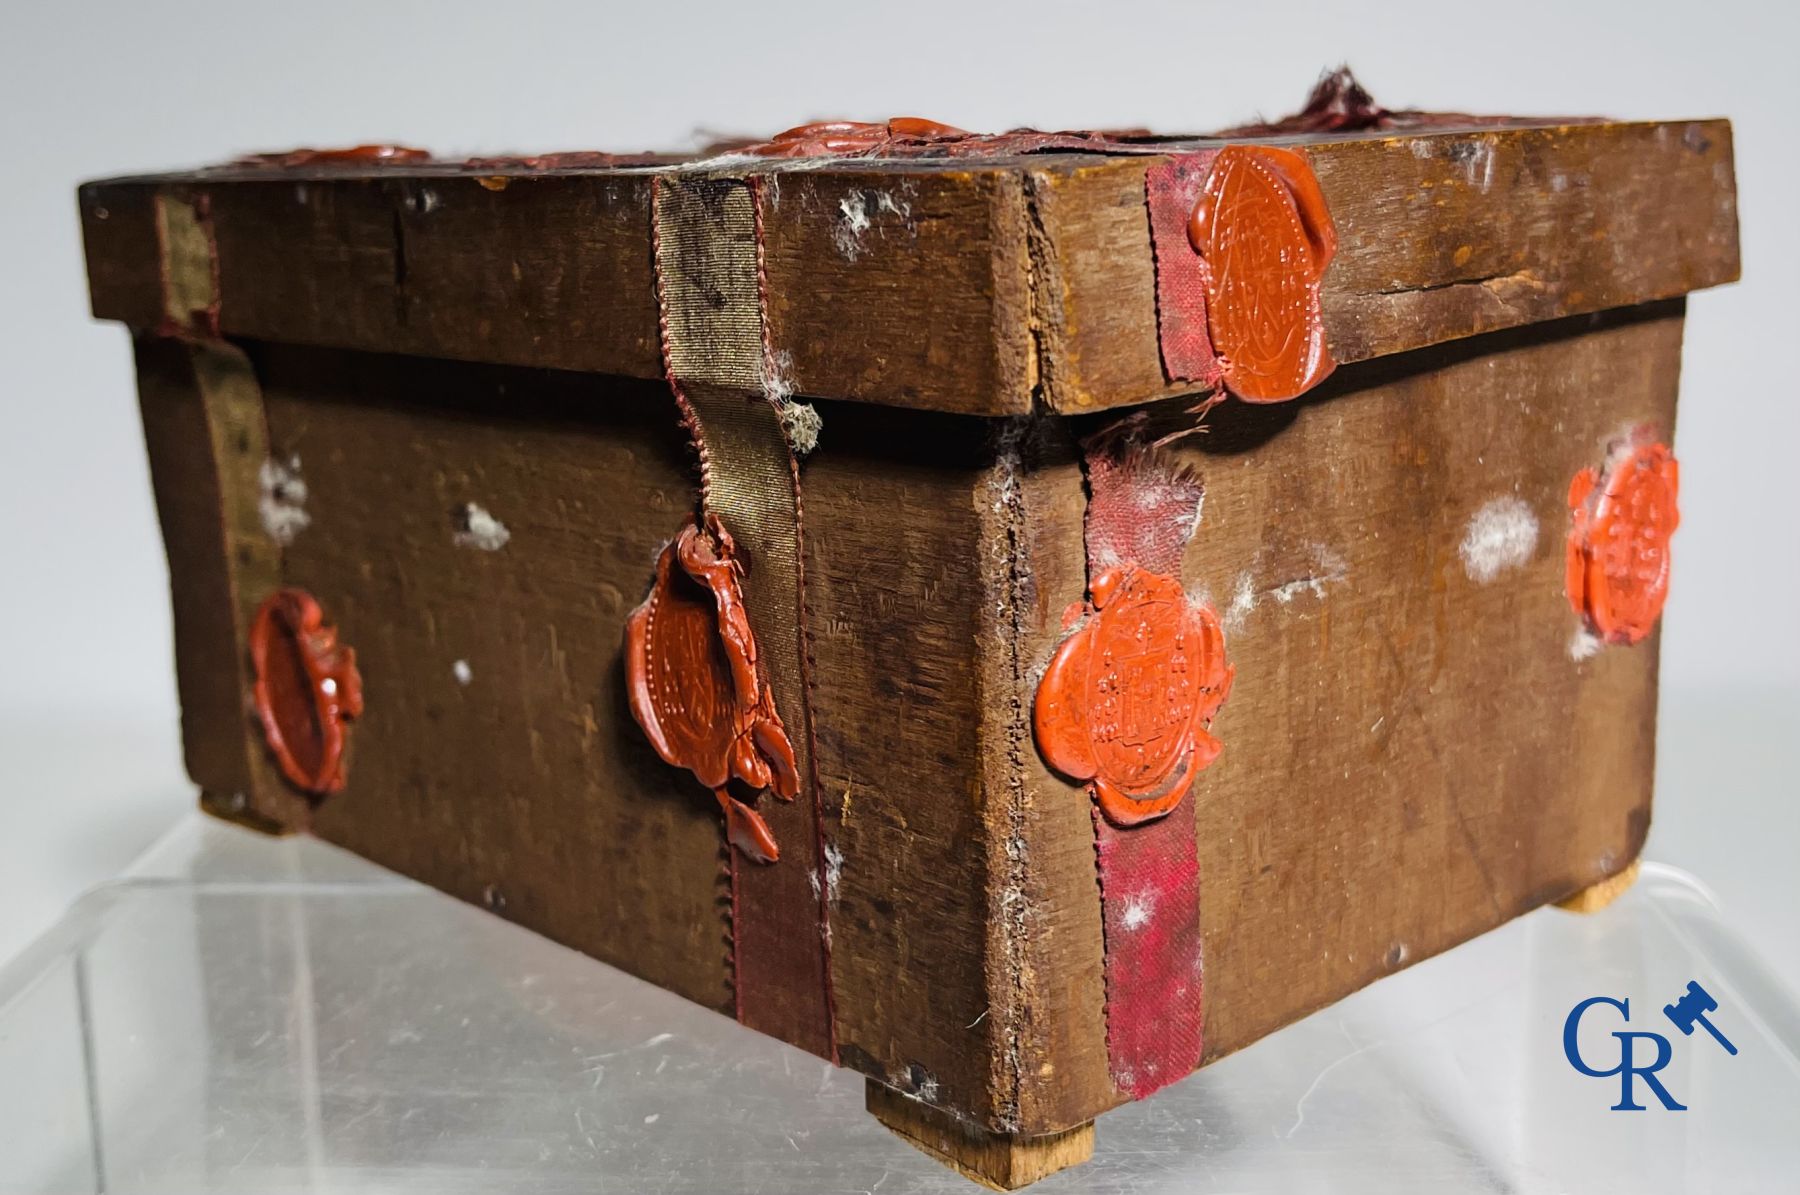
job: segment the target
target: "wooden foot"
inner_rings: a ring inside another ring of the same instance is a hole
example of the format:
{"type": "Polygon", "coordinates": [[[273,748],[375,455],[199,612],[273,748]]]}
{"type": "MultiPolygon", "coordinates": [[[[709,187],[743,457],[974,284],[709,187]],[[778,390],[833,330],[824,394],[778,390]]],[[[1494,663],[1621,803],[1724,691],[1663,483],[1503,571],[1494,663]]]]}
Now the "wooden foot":
{"type": "Polygon", "coordinates": [[[1092,1121],[1062,1132],[1041,1136],[1023,1137],[992,1133],[870,1079],[866,1085],[866,1108],[888,1129],[971,1180],[995,1190],[1013,1191],[1068,1167],[1088,1161],[1093,1154],[1094,1126],[1092,1121]]]}
{"type": "Polygon", "coordinates": [[[1633,860],[1627,867],[1615,874],[1575,893],[1557,903],[1559,908],[1584,914],[1598,912],[1612,903],[1633,885],[1639,874],[1640,865],[1638,860],[1633,860]]]}

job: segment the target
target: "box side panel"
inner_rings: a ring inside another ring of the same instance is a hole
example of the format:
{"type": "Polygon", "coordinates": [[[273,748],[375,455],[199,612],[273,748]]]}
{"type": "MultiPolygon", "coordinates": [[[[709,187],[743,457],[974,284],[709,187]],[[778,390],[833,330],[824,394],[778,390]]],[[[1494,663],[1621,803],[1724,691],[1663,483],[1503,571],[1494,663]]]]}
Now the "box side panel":
{"type": "Polygon", "coordinates": [[[207,188],[218,253],[221,312],[228,335],[653,377],[660,375],[649,239],[649,179],[525,176],[496,189],[474,178],[256,182],[207,188]]]}
{"type": "Polygon", "coordinates": [[[232,346],[191,346],[174,340],[141,338],[136,344],[138,387],[153,489],[170,572],[185,767],[216,813],[266,830],[304,827],[309,811],[304,799],[281,785],[261,743],[248,702],[250,667],[243,643],[254,607],[275,586],[280,564],[279,547],[258,523],[259,472],[265,461],[262,402],[247,360],[232,346]]]}
{"type": "MultiPolygon", "coordinates": [[[[311,591],[357,652],[369,708],[354,730],[349,788],[319,806],[313,828],[324,837],[722,1011],[730,1011],[729,927],[718,815],[709,793],[657,758],[627,711],[620,660],[623,620],[640,599],[656,553],[693,503],[693,478],[671,398],[660,383],[265,345],[256,353],[267,397],[271,452],[301,458],[310,523],[286,550],[285,581],[311,591]],[[459,512],[473,501],[506,527],[506,541],[490,551],[458,542],[459,512]]],[[[994,1040],[1006,1020],[987,1015],[988,817],[980,767],[982,691],[974,661],[1002,554],[984,562],[978,493],[992,476],[993,453],[984,426],[964,418],[825,403],[822,447],[803,468],[817,765],[826,802],[833,983],[842,1061],[976,1121],[997,1116],[994,1040]]]]}
{"type": "Polygon", "coordinates": [[[78,194],[91,308],[97,319],[118,320],[139,331],[157,327],[164,315],[163,278],[153,189],[142,187],[126,187],[101,183],[84,185],[78,194]]]}
{"type": "MultiPolygon", "coordinates": [[[[1584,125],[1348,139],[1304,147],[1338,231],[1337,251],[1322,280],[1322,315],[1334,359],[1352,363],[1493,331],[1680,295],[1737,279],[1739,269],[1738,226],[1730,124],[1718,120],[1678,123],[1584,125]]],[[[1146,162],[1114,159],[1082,163],[1054,162],[1033,170],[1027,182],[1034,254],[1040,260],[1037,317],[1047,404],[1073,415],[1193,391],[1195,385],[1166,378],[1159,353],[1154,260],[1144,196],[1146,162]]]]}
{"type": "MultiPolygon", "coordinates": [[[[1184,806],[1197,820],[1205,980],[1205,1061],[1213,1061],[1388,974],[1624,869],[1639,853],[1649,824],[1656,707],[1657,640],[1592,652],[1563,591],[1570,480],[1603,460],[1612,439],[1641,426],[1672,436],[1683,308],[1677,301],[1496,334],[1346,369],[1307,400],[1275,407],[1228,403],[1171,451],[1205,480],[1204,519],[1184,558],[1183,584],[1221,613],[1237,679],[1214,729],[1225,745],[1184,806]]],[[[1077,1123],[1123,1100],[1108,1076],[1100,920],[1087,792],[1046,770],[1035,750],[1018,764],[1027,919],[1018,946],[1021,1124],[1036,1132],[1077,1123]]],[[[1021,701],[1029,702],[1062,632],[1064,606],[1085,590],[1080,468],[1054,450],[1037,452],[1028,475],[1019,542],[1021,701]]],[[[1152,434],[1193,426],[1181,402],[1151,410],[1152,434]]],[[[1076,422],[1079,435],[1107,420],[1076,422]]]]}
{"type": "Polygon", "coordinates": [[[1678,302],[1517,331],[1346,371],[1306,401],[1277,408],[1226,407],[1181,452],[1208,483],[1203,523],[1186,556],[1186,584],[1209,597],[1224,618],[1237,682],[1214,728],[1226,750],[1196,783],[1206,984],[1206,1058],[1216,1059],[1378,978],[1620,870],[1638,854],[1649,826],[1658,641],[1591,652],[1563,590],[1569,483],[1579,470],[1602,463],[1610,440],[1642,425],[1672,436],[1682,323],[1678,302]]]}
{"type": "Polygon", "coordinates": [[[1004,1084],[995,1071],[1006,1018],[990,1006],[987,969],[993,809],[983,784],[984,687],[975,661],[984,646],[1003,648],[989,605],[1008,565],[1003,554],[988,554],[982,504],[992,477],[993,452],[982,420],[826,403],[820,447],[804,464],[803,483],[818,768],[835,856],[829,863],[833,971],[842,1062],[917,1097],[987,1124],[1002,1116],[1004,1084]]]}
{"type": "MultiPolygon", "coordinates": [[[[758,165],[763,187],[770,330],[799,392],[991,416],[1026,413],[1035,397],[1067,414],[1138,403],[1193,389],[1165,378],[1157,348],[1154,267],[1143,187],[1150,155],[1055,154],[929,162],[856,158],[758,165]],[[1023,290],[1026,241],[1040,262],[1038,303],[1030,311],[1023,290]]],[[[547,172],[439,165],[408,169],[219,172],[90,183],[80,192],[95,314],[150,328],[163,314],[150,193],[167,187],[206,201],[218,254],[221,330],[234,337],[659,377],[647,172],[547,172]]],[[[1338,230],[1339,251],[1323,282],[1324,317],[1335,357],[1349,362],[1521,324],[1677,295],[1737,277],[1737,225],[1730,124],[1714,120],[1443,129],[1298,142],[1320,179],[1338,230]]]]}
{"type": "Polygon", "coordinates": [[[717,810],[710,793],[660,761],[629,716],[619,655],[625,617],[642,597],[657,552],[691,505],[688,462],[666,391],[654,384],[419,359],[267,346],[259,351],[273,453],[300,459],[310,523],[286,549],[285,581],[311,591],[357,653],[368,708],[353,730],[348,787],[319,806],[312,824],[319,835],[716,1009],[730,999],[723,857],[717,810]],[[468,519],[468,503],[478,506],[501,526],[468,519]]]}
{"type": "MultiPolygon", "coordinates": [[[[1024,413],[1031,408],[1031,365],[1022,180],[1015,172],[983,171],[849,176],[834,172],[799,171],[762,178],[769,337],[790,385],[801,393],[966,413],[1024,413]]],[[[981,439],[977,423],[962,425],[981,439]]]]}
{"type": "MultiPolygon", "coordinates": [[[[159,187],[203,197],[217,258],[221,328],[230,337],[661,378],[648,174],[359,174],[337,172],[250,180],[203,176],[184,181],[120,180],[87,184],[79,196],[96,315],[150,329],[162,318],[162,283],[153,207],[159,187]]],[[[1030,409],[1032,356],[1024,270],[1025,242],[1020,175],[992,165],[956,171],[899,169],[891,163],[844,163],[763,177],[768,319],[783,378],[803,393],[970,413],[1017,413],[1030,409]]]]}
{"type": "Polygon", "coordinates": [[[1079,455],[1069,421],[1045,418],[1014,439],[999,463],[1004,470],[993,506],[1005,512],[1015,573],[1006,613],[1013,649],[1005,679],[1016,698],[1007,706],[995,701],[987,716],[1008,726],[1007,750],[983,756],[989,772],[1006,771],[990,781],[990,789],[1009,803],[1000,856],[1011,868],[993,919],[1007,976],[994,987],[1011,998],[1011,1037],[1007,1044],[1013,1066],[1017,1127],[1024,1133],[1054,1132],[1078,1125],[1115,1101],[1107,1059],[1102,923],[1090,799],[1050,772],[1032,743],[1031,704],[1045,663],[1065,634],[1063,612],[1086,595],[1087,579],[1084,526],[1087,499],[1079,455]]]}

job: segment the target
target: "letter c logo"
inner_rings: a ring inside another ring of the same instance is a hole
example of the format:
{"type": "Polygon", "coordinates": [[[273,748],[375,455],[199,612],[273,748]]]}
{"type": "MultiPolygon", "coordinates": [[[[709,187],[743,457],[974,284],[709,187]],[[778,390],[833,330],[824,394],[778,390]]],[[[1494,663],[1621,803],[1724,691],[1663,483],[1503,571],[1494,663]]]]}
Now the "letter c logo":
{"type": "Polygon", "coordinates": [[[1582,1000],[1572,1009],[1565,1022],[1563,1034],[1563,1049],[1568,1060],[1575,1069],[1586,1076],[1600,1078],[1619,1074],[1626,1064],[1624,1059],[1614,1068],[1607,1070],[1595,1070],[1585,1063],[1580,1054],[1578,1042],[1578,1033],[1580,1020],[1587,1009],[1598,1004],[1606,1004],[1618,1010],[1624,1020],[1629,1021],[1629,1002],[1602,996],[1598,996],[1582,1000]]]}

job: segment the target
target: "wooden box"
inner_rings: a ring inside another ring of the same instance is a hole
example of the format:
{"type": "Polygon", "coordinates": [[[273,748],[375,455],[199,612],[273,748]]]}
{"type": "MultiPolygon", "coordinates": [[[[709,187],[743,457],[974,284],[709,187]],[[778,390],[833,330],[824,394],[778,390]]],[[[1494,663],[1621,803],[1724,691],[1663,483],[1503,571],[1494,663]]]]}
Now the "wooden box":
{"type": "Polygon", "coordinates": [[[807,129],[697,161],[583,155],[442,164],[405,152],[294,153],[193,173],[92,183],[80,191],[95,315],[129,325],[173,592],[186,764],[210,811],[260,828],[309,831],[870,1077],[870,1107],[895,1128],[987,1182],[1014,1186],[1085,1155],[1094,1116],[1507,919],[1629,873],[1649,826],[1660,608],[1674,518],[1673,424],[1685,296],[1739,271],[1728,124],[1497,121],[1368,110],[1195,139],[1095,134],[968,136],[920,121],[807,129]],[[711,523],[672,541],[697,512],[702,463],[711,523]]]}

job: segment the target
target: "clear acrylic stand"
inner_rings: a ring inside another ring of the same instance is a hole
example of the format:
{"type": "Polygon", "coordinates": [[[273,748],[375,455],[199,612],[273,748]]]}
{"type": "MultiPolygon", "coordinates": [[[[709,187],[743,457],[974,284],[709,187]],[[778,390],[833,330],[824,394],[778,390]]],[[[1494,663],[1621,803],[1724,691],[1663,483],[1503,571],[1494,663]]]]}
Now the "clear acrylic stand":
{"type": "MultiPolygon", "coordinates": [[[[192,817],[125,877],[86,896],[54,930],[0,972],[0,1193],[472,1193],[965,1192],[976,1188],[889,1134],[863,1112],[863,1081],[623,974],[315,841],[267,839],[192,817]]],[[[1706,891],[1685,873],[1652,864],[1616,905],[1590,917],[1546,909],[1380,983],[1144,1101],[1101,1117],[1094,1161],[1040,1182],[1034,1192],[1559,1191],[1792,1191],[1800,1188],[1800,1008],[1732,934],[1706,891]],[[1592,995],[1630,1000],[1631,1024],[1603,1006],[1581,1021],[1579,1047],[1594,1070],[1618,1062],[1617,1030],[1661,1033],[1674,1058],[1657,1076],[1688,1111],[1665,1111],[1639,1080],[1640,1112],[1614,1111],[1621,1080],[1580,1075],[1564,1055],[1563,1026],[1571,1008],[1592,995]],[[1708,1018],[1740,1051],[1732,1057],[1702,1031],[1683,1037],[1662,1014],[1694,979],[1720,1004],[1708,1018]]]]}

